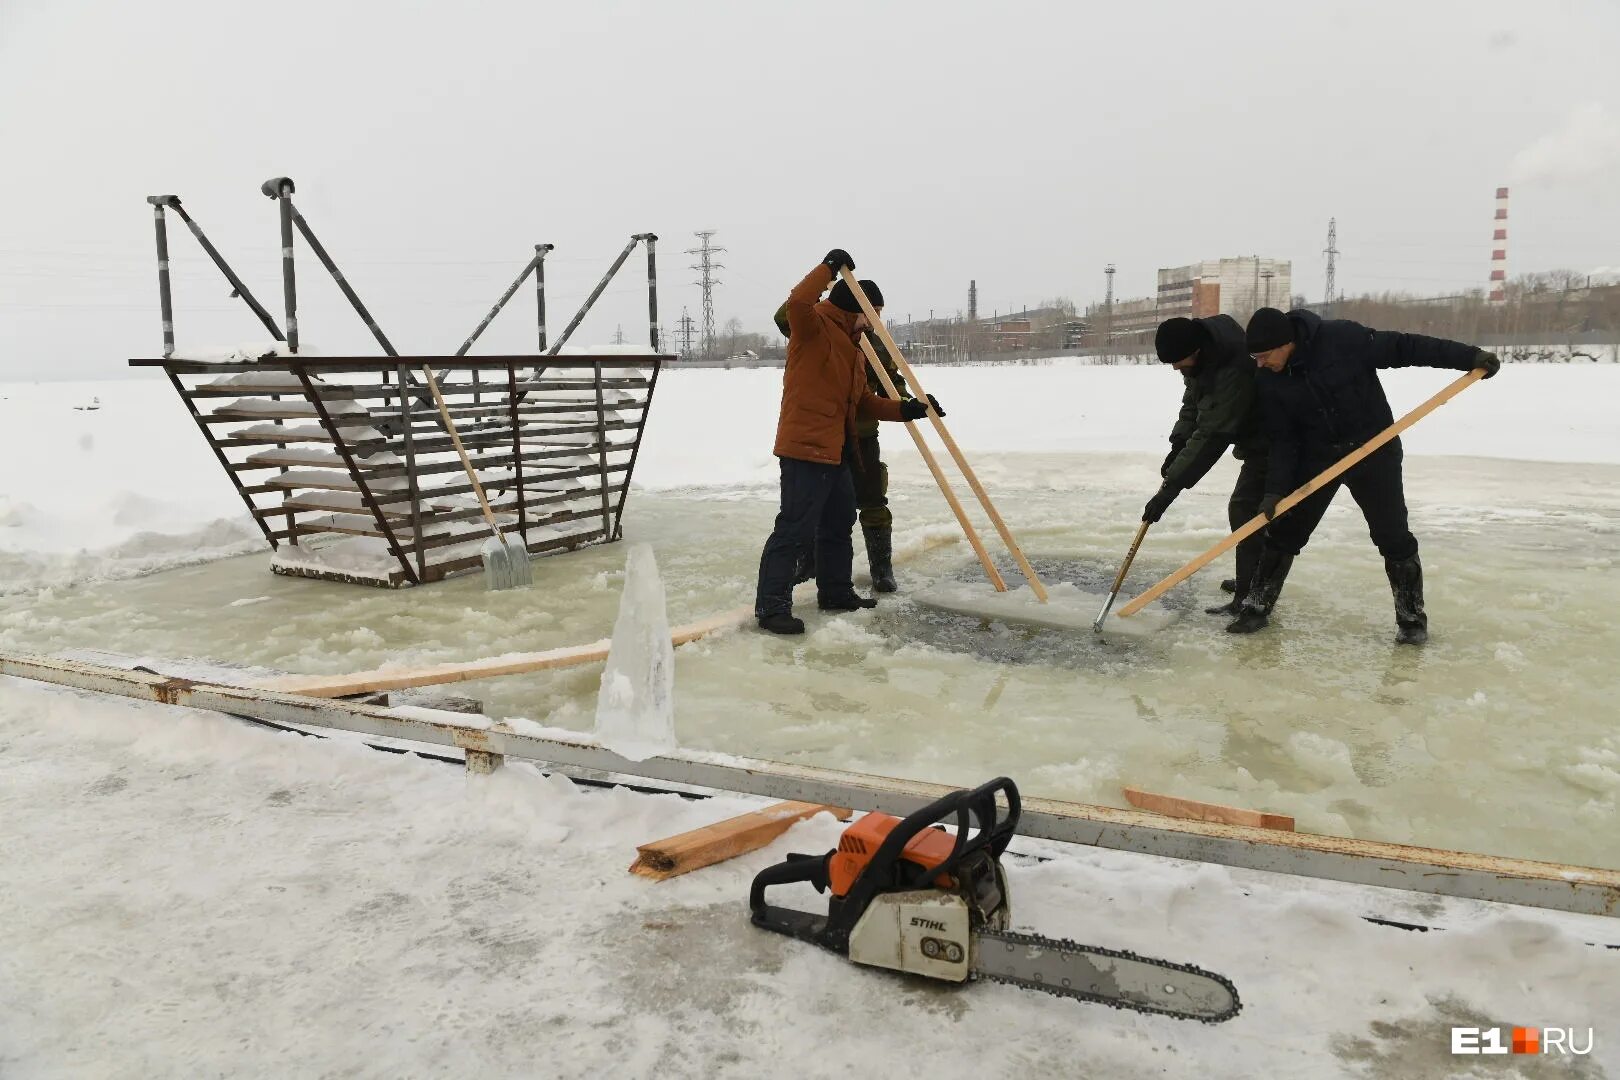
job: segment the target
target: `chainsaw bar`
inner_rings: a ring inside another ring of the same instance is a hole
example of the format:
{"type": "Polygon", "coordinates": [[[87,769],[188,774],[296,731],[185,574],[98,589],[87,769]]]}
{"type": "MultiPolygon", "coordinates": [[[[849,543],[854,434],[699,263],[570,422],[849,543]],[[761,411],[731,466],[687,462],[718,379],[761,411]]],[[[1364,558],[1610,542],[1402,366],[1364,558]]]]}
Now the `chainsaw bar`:
{"type": "Polygon", "coordinates": [[[1022,933],[984,929],[977,931],[978,949],[972,977],[1124,1009],[1215,1023],[1233,1018],[1242,1007],[1235,987],[1227,978],[1196,967],[1143,957],[1131,952],[1082,945],[1069,941],[1022,933]]]}

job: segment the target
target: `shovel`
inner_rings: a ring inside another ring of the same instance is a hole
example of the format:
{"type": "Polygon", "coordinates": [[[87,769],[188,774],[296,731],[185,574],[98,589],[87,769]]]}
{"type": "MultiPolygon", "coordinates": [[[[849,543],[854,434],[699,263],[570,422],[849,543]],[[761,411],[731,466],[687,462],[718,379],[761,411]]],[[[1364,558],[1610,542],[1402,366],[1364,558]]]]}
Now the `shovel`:
{"type": "Polygon", "coordinates": [[[523,544],[512,544],[500,528],[474,468],[464,448],[431,368],[424,364],[423,373],[440,415],[481,505],[484,517],[493,534],[481,548],[486,586],[491,591],[530,585],[532,579],[528,553],[523,544]]]}
{"type": "Polygon", "coordinates": [[[1100,633],[1104,622],[1118,596],[1124,580],[1151,523],[1143,520],[1115,579],[1106,601],[1093,624],[1093,633],[1100,633]]]}

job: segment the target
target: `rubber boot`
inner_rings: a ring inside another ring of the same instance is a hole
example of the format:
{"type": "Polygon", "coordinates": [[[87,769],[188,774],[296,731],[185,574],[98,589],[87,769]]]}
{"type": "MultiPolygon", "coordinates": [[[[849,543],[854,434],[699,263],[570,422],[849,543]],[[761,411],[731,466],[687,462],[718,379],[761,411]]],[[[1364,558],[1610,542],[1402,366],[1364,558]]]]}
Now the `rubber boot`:
{"type": "Polygon", "coordinates": [[[789,613],[777,613],[758,618],[759,629],[781,635],[793,635],[805,633],[805,626],[802,621],[789,613]]]}
{"type": "Polygon", "coordinates": [[[1249,634],[1268,626],[1270,614],[1276,602],[1291,567],[1294,557],[1268,547],[1261,552],[1253,581],[1238,616],[1225,628],[1228,633],[1249,634]]]}
{"type": "Polygon", "coordinates": [[[1396,643],[1418,645],[1427,642],[1427,618],[1424,608],[1422,570],[1419,556],[1415,554],[1404,560],[1385,560],[1386,574],[1391,585],[1397,624],[1396,643]]]}
{"type": "Polygon", "coordinates": [[[1233,595],[1227,603],[1205,608],[1206,614],[1234,617],[1241,614],[1243,603],[1250,588],[1264,543],[1260,537],[1249,537],[1239,544],[1236,551],[1236,574],[1234,578],[1223,580],[1220,585],[1222,590],[1233,595]]]}
{"type": "Polygon", "coordinates": [[[892,531],[889,527],[863,526],[862,529],[874,591],[881,593],[891,593],[898,590],[892,567],[892,531]]]}
{"type": "Polygon", "coordinates": [[[1227,593],[1236,593],[1237,589],[1237,578],[1228,578],[1221,581],[1219,586],[1221,590],[1227,593]]]}

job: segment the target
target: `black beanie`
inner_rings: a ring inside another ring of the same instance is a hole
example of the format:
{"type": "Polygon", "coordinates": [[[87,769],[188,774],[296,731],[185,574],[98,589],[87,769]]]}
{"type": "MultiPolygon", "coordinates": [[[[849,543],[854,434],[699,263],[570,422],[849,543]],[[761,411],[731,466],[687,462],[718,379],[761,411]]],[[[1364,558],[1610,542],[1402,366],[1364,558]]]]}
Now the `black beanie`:
{"type": "Polygon", "coordinates": [[[1159,361],[1166,363],[1175,363],[1186,359],[1203,345],[1203,334],[1200,326],[1190,318],[1175,317],[1160,323],[1155,336],[1155,347],[1159,361]]]}
{"type": "Polygon", "coordinates": [[[1256,311],[1249,321],[1246,332],[1246,347],[1251,354],[1266,352],[1294,342],[1294,331],[1293,324],[1285,313],[1275,308],[1265,307],[1256,311]]]}
{"type": "MultiPolygon", "coordinates": [[[[841,280],[834,285],[828,299],[837,307],[848,312],[857,313],[861,311],[859,303],[845,282],[841,280]]],[[[868,300],[874,308],[881,308],[885,305],[881,291],[875,282],[869,279],[861,279],[859,283],[868,300]]]]}

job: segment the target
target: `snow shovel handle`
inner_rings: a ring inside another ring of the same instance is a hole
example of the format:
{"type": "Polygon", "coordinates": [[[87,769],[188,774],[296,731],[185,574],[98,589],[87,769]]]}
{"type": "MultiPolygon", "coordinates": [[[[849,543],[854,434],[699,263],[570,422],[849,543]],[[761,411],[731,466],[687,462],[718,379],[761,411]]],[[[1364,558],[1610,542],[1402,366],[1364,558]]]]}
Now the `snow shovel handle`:
{"type": "MultiPolygon", "coordinates": [[[[984,547],[983,543],[968,518],[941,467],[916,425],[908,422],[904,425],[910,434],[920,455],[924,460],[996,591],[1006,592],[1006,584],[984,547]]],[[[871,370],[875,374],[886,393],[893,400],[900,400],[899,391],[864,333],[859,341],[871,370]]]]}
{"type": "Polygon", "coordinates": [[[508,542],[496,519],[477,474],[464,448],[441,392],[435,375],[430,366],[423,364],[423,373],[442,420],[480,503],[484,517],[496,539],[505,547],[508,542]]]}
{"type": "Polygon", "coordinates": [[[1114,581],[1104,605],[1093,625],[1094,633],[1100,633],[1104,622],[1117,597],[1127,573],[1134,560],[1151,522],[1144,520],[1141,524],[1114,581]]]}
{"type": "Polygon", "coordinates": [[[926,392],[856,278],[848,267],[840,267],[838,273],[858,303],[918,400],[924,404],[930,421],[997,530],[1003,542],[1018,564],[1036,598],[1042,603],[1048,602],[1047,591],[1021,550],[1014,537],[938,414],[929,402],[926,392]]]}
{"type": "MultiPolygon", "coordinates": [[[[1463,375],[1366,442],[1279,501],[1274,517],[1286,512],[1379,449],[1442,404],[1485,375],[1484,368],[1476,368],[1463,375]]],[[[1264,515],[1257,514],[1221,542],[1127,603],[1118,613],[1122,617],[1130,616],[1269,523],[1264,515]]]]}

